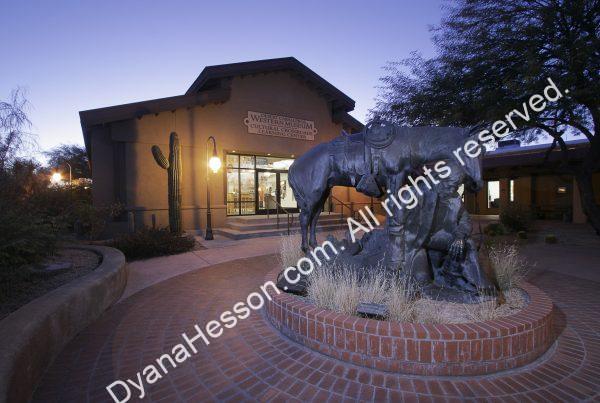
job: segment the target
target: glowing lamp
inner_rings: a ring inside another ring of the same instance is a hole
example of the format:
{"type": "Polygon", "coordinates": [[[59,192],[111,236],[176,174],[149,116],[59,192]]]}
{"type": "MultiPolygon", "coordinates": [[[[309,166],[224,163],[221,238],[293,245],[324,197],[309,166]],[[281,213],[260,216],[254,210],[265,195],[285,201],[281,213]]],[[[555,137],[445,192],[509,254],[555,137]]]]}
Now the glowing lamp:
{"type": "Polygon", "coordinates": [[[212,173],[217,173],[219,170],[221,166],[221,162],[218,156],[212,156],[210,159],[208,164],[210,169],[214,172],[212,173]]]}
{"type": "Polygon", "coordinates": [[[62,175],[58,172],[56,172],[51,175],[51,182],[56,184],[60,183],[62,179],[62,175]]]}

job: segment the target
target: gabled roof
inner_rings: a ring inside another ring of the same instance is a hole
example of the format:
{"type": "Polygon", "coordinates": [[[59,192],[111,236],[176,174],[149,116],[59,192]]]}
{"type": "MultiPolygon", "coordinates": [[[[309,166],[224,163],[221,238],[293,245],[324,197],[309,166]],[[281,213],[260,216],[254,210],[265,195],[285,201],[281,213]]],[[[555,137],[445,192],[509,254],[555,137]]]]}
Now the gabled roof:
{"type": "Polygon", "coordinates": [[[226,79],[236,76],[278,71],[289,71],[297,73],[297,75],[311,85],[328,100],[332,101],[334,110],[340,109],[345,112],[353,110],[356,103],[349,97],[294,57],[269,59],[228,64],[208,66],[203,70],[185,94],[189,95],[203,90],[210,89],[220,86],[220,81],[226,79]]]}
{"type": "Polygon", "coordinates": [[[352,99],[293,57],[287,57],[211,66],[206,66],[185,94],[171,97],[144,101],[89,110],[79,112],[84,139],[90,160],[91,154],[89,131],[91,127],[98,125],[135,118],[140,118],[145,115],[197,105],[226,102],[229,98],[231,92],[228,81],[235,76],[256,74],[279,71],[289,71],[305,82],[331,103],[331,111],[333,120],[350,127],[356,131],[362,130],[363,125],[347,113],[354,109],[355,103],[352,99]]]}

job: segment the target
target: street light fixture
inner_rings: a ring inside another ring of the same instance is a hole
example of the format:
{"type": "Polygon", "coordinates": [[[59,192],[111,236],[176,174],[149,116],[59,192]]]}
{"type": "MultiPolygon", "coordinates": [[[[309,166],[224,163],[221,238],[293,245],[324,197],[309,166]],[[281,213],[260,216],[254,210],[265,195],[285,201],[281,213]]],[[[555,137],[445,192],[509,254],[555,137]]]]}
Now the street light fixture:
{"type": "Polygon", "coordinates": [[[214,240],[212,229],[211,217],[210,196],[209,172],[208,167],[214,172],[212,173],[217,173],[221,166],[221,162],[218,156],[216,145],[216,141],[214,137],[210,136],[207,140],[207,168],[206,172],[207,192],[207,220],[205,236],[205,240],[214,240]],[[212,156],[210,156],[209,151],[209,144],[212,139],[212,146],[213,144],[212,156]]]}
{"type": "MultiPolygon", "coordinates": [[[[60,172],[56,171],[51,176],[51,182],[55,184],[55,185],[59,185],[62,180],[62,175],[60,172]]],[[[72,186],[72,167],[70,163],[66,161],[64,162],[69,168],[69,186],[72,186]]]]}
{"type": "Polygon", "coordinates": [[[56,185],[57,185],[61,182],[62,178],[62,176],[60,172],[54,172],[51,176],[51,182],[56,185]]]}
{"type": "Polygon", "coordinates": [[[66,161],[65,160],[65,164],[69,167],[69,186],[72,186],[72,167],[70,163],[66,161]]]}

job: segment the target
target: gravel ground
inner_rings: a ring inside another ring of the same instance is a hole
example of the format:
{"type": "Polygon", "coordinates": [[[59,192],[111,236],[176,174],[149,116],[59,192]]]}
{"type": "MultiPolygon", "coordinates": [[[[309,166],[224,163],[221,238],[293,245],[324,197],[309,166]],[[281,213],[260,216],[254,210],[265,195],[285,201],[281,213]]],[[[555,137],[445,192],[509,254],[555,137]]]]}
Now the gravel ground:
{"type": "Polygon", "coordinates": [[[0,320],[27,303],[73,280],[89,273],[95,269],[100,263],[101,257],[95,253],[89,250],[73,249],[65,247],[57,250],[55,254],[46,258],[42,263],[33,267],[24,267],[23,270],[30,270],[31,274],[28,280],[14,285],[13,290],[6,300],[1,302],[0,307],[0,320]],[[57,271],[45,271],[44,267],[57,263],[67,263],[71,263],[73,268],[57,271]]]}

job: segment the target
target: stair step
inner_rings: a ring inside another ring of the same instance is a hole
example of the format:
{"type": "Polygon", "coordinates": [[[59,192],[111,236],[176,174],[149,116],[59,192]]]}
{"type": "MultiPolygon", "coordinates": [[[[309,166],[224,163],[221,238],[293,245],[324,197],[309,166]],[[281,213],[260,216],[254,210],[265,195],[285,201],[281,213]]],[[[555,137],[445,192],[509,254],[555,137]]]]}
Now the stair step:
{"type": "MultiPolygon", "coordinates": [[[[257,221],[255,222],[227,219],[223,227],[242,231],[276,229],[277,229],[277,219],[271,219],[267,221],[263,220],[257,221]]],[[[322,215],[318,220],[319,225],[324,225],[345,224],[345,220],[342,222],[340,215],[332,216],[322,215]]],[[[284,228],[287,230],[288,221],[286,216],[280,217],[279,224],[279,229],[284,228]]],[[[300,228],[299,217],[294,217],[291,227],[296,229],[300,228]]]]}
{"type": "MultiPolygon", "coordinates": [[[[268,216],[266,215],[235,216],[231,216],[226,219],[228,223],[239,223],[244,224],[251,225],[276,222],[276,215],[272,214],[268,216]]],[[[322,213],[320,217],[322,219],[328,218],[335,219],[340,219],[341,214],[337,213],[322,213]]],[[[279,214],[280,221],[285,221],[287,218],[287,214],[279,214]]],[[[298,221],[298,213],[292,214],[294,221],[298,221]]]]}
{"type": "MultiPolygon", "coordinates": [[[[241,230],[230,228],[226,228],[222,227],[213,229],[213,232],[235,240],[251,238],[272,236],[281,235],[287,235],[287,227],[280,227],[280,229],[270,229],[248,230],[241,230]]],[[[335,224],[326,224],[317,226],[317,232],[343,230],[347,229],[346,222],[342,224],[339,223],[335,224]]],[[[291,230],[292,233],[299,233],[299,228],[297,227],[291,230]]]]}

